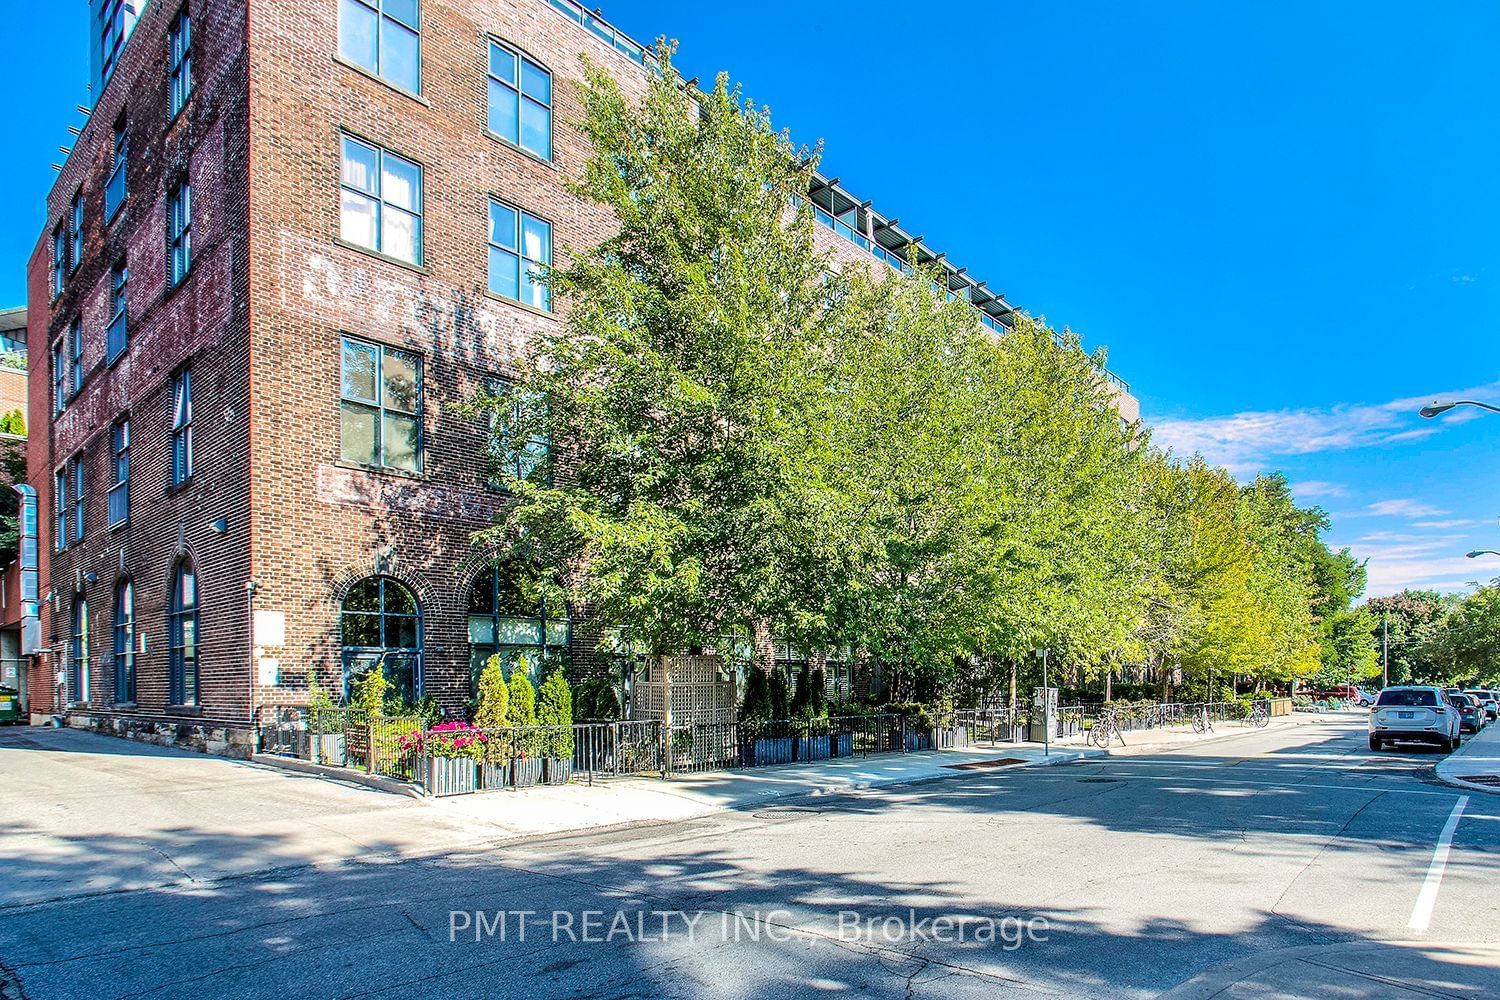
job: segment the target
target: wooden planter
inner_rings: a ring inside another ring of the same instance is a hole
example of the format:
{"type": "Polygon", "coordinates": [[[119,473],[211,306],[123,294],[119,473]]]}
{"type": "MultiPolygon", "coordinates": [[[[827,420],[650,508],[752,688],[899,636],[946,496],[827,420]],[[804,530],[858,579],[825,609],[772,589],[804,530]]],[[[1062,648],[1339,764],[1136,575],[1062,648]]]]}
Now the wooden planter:
{"type": "Polygon", "coordinates": [[[425,786],[428,794],[435,796],[445,796],[472,793],[479,789],[478,765],[472,758],[427,757],[426,762],[425,786]]]}
{"type": "Polygon", "coordinates": [[[832,738],[828,735],[813,735],[796,737],[796,759],[800,761],[818,761],[830,759],[832,755],[832,738]]]}
{"type": "Polygon", "coordinates": [[[908,731],[905,735],[905,751],[910,752],[927,750],[932,748],[932,734],[908,731]]]}
{"type": "Polygon", "coordinates": [[[790,737],[756,739],[743,745],[741,749],[741,758],[744,766],[762,766],[792,762],[794,758],[794,740],[790,737]]]}
{"type": "Polygon", "coordinates": [[[572,759],[564,758],[549,757],[542,758],[543,766],[543,782],[548,785],[565,785],[571,780],[572,770],[572,759]]]}

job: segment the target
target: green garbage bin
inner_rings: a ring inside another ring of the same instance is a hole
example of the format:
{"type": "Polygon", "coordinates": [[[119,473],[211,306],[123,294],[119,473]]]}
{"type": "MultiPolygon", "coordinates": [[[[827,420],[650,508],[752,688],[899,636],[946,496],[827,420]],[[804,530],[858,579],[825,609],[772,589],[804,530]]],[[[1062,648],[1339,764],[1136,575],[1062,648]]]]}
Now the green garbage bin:
{"type": "Polygon", "coordinates": [[[0,686],[0,724],[20,722],[21,717],[21,708],[19,691],[8,687],[0,686]]]}

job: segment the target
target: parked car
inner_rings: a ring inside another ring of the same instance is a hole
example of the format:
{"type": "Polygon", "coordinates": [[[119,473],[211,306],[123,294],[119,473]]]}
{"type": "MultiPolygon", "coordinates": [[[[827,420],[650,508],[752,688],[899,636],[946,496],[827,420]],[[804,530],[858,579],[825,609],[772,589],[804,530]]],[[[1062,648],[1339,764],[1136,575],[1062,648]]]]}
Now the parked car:
{"type": "Polygon", "coordinates": [[[1366,688],[1355,686],[1358,706],[1364,708],[1373,706],[1378,695],[1366,688]]]}
{"type": "Polygon", "coordinates": [[[1460,732],[1476,733],[1485,725],[1486,718],[1478,700],[1460,690],[1454,689],[1446,692],[1448,699],[1460,712],[1460,732]]]}
{"type": "Polygon", "coordinates": [[[1487,719],[1493,721],[1500,717],[1500,696],[1494,691],[1483,689],[1471,689],[1464,692],[1477,699],[1485,712],[1487,719]]]}
{"type": "Polygon", "coordinates": [[[1379,695],[1369,717],[1369,745],[1371,750],[1379,751],[1389,744],[1399,742],[1419,742],[1435,745],[1447,752],[1457,749],[1461,741],[1460,711],[1440,688],[1426,686],[1395,686],[1384,689],[1379,695]]]}
{"type": "Polygon", "coordinates": [[[1312,696],[1315,700],[1326,701],[1358,701],[1358,692],[1356,688],[1350,685],[1339,685],[1326,688],[1316,689],[1312,692],[1312,696]]]}

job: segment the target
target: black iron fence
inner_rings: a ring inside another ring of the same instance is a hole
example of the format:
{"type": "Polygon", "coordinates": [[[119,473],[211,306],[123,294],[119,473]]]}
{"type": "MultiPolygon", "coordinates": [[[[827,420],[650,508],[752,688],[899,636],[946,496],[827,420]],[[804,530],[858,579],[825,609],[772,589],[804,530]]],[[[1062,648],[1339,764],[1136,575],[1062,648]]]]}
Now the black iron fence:
{"type": "Polygon", "coordinates": [[[1050,735],[1029,704],[961,710],[916,717],[894,714],[841,715],[816,719],[712,723],[670,726],[655,720],[483,729],[452,723],[434,727],[424,718],[373,716],[348,708],[278,709],[261,721],[261,751],[287,754],[323,764],[348,767],[413,782],[435,796],[626,776],[670,775],[962,747],[1098,736],[1101,724],[1114,733],[1241,720],[1249,716],[1245,702],[1061,705],[1052,716],[1050,735]]]}

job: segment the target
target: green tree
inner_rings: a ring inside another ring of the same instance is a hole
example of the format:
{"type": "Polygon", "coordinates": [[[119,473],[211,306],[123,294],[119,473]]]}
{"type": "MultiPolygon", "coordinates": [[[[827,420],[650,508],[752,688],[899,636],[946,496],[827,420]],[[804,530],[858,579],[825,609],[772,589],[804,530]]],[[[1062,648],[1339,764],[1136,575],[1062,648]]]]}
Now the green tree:
{"type": "Polygon", "coordinates": [[[502,728],[509,724],[509,693],[502,669],[501,658],[497,653],[489,657],[481,671],[478,683],[478,702],[473,721],[475,726],[485,729],[502,728]]]}
{"type": "Polygon", "coordinates": [[[1389,662],[1389,679],[1392,685],[1437,680],[1433,667],[1446,655],[1439,644],[1446,628],[1451,603],[1437,592],[1407,589],[1391,596],[1372,598],[1364,604],[1370,614],[1371,638],[1380,652],[1388,640],[1389,662]]]}
{"type": "Polygon", "coordinates": [[[377,665],[367,670],[355,683],[351,703],[352,707],[373,717],[384,714],[384,706],[389,684],[381,667],[377,665]]]}
{"type": "Polygon", "coordinates": [[[633,104],[604,70],[590,65],[581,88],[581,129],[592,147],[576,192],[613,212],[616,232],[546,277],[555,295],[569,302],[567,323],[542,335],[515,397],[478,397],[471,408],[493,411],[501,449],[510,441],[550,440],[552,456],[523,478],[504,477],[516,501],[483,540],[520,546],[606,621],[627,628],[640,648],[654,656],[709,644],[721,634],[778,616],[783,599],[788,531],[780,498],[796,471],[791,448],[802,400],[814,389],[802,375],[824,311],[825,258],[815,250],[810,206],[789,214],[794,198],[805,195],[813,163],[773,129],[768,115],[720,77],[708,95],[685,89],[665,46],[642,101],[633,104]]]}
{"type": "Polygon", "coordinates": [[[539,726],[553,727],[544,737],[546,745],[545,752],[548,756],[571,759],[573,752],[572,724],[573,719],[572,692],[561,667],[554,667],[544,679],[537,696],[536,721],[539,726]]]}

